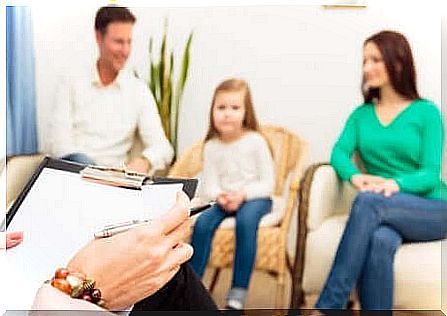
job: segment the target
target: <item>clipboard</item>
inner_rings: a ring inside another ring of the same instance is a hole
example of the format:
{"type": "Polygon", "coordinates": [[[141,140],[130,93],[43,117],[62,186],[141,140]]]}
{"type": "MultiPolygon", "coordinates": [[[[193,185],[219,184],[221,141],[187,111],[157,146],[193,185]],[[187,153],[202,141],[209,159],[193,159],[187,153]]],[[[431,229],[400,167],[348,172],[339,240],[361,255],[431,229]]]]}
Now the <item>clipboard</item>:
{"type": "Polygon", "coordinates": [[[20,246],[9,249],[6,253],[6,282],[8,289],[6,296],[6,310],[29,310],[37,290],[45,279],[49,279],[56,268],[65,266],[70,258],[88,242],[94,238],[94,232],[104,225],[135,218],[134,216],[148,215],[148,211],[143,207],[147,201],[144,194],[150,193],[149,198],[162,200],[167,191],[174,204],[176,194],[172,192],[173,185],[178,190],[182,190],[192,199],[198,184],[198,179],[186,179],[155,177],[151,179],[152,184],[145,186],[141,190],[124,188],[91,182],[82,179],[79,173],[86,165],[45,157],[11,207],[6,217],[6,231],[24,230],[24,240],[20,246]]]}
{"type": "MultiPolygon", "coordinates": [[[[6,228],[7,228],[30,190],[38,178],[44,168],[49,168],[57,170],[66,171],[72,173],[79,173],[87,166],[85,165],[60,159],[57,159],[49,157],[45,157],[28,181],[9,210],[6,216],[6,228]]],[[[162,184],[183,183],[183,190],[191,200],[194,196],[198,183],[197,179],[174,178],[160,177],[155,176],[151,178],[153,184],[162,184]]],[[[4,223],[0,227],[0,231],[5,230],[4,223]]]]}

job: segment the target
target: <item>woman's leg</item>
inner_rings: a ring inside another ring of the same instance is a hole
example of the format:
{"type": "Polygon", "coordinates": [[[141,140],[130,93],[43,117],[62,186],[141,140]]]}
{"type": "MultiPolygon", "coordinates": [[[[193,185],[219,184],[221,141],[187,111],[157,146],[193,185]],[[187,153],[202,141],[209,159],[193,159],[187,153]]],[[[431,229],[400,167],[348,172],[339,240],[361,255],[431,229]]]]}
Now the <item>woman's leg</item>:
{"type": "Polygon", "coordinates": [[[394,256],[398,248],[402,243],[402,237],[398,232],[389,226],[380,226],[374,232],[370,242],[370,250],[361,274],[357,287],[359,297],[362,309],[370,310],[383,309],[391,310],[393,306],[394,273],[393,268],[394,256]]]}
{"type": "Polygon", "coordinates": [[[220,224],[228,214],[216,203],[212,208],[202,213],[198,218],[194,226],[192,238],[192,242],[191,243],[194,249],[194,254],[190,261],[190,265],[200,278],[202,278],[207,264],[210,253],[212,240],[215,231],[220,224]]]}
{"type": "Polygon", "coordinates": [[[363,266],[369,254],[370,241],[374,231],[381,225],[388,225],[397,231],[405,239],[411,241],[420,241],[440,239],[446,237],[447,207],[447,202],[443,201],[426,199],[413,195],[402,193],[397,193],[388,198],[380,194],[365,192],[358,194],[352,206],[350,216],[337,251],[330,273],[316,305],[317,308],[340,309],[344,308],[350,293],[358,279],[363,266]]]}
{"type": "Polygon", "coordinates": [[[232,288],[242,288],[247,289],[251,275],[256,255],[257,237],[257,230],[261,218],[271,210],[272,203],[271,199],[255,199],[247,201],[236,211],[236,245],[233,274],[232,288]]]}

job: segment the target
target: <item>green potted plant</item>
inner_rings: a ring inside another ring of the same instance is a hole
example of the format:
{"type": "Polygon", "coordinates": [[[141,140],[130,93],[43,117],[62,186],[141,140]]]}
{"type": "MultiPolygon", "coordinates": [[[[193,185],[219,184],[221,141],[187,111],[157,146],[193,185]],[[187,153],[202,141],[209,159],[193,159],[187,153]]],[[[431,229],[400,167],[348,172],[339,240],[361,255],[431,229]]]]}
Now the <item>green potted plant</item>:
{"type": "Polygon", "coordinates": [[[180,107],[182,96],[187,79],[190,60],[190,49],[193,36],[193,32],[190,33],[185,45],[177,80],[174,77],[174,53],[167,48],[167,33],[168,23],[165,18],[164,31],[160,48],[160,54],[157,61],[153,53],[153,38],[151,37],[149,43],[149,74],[147,84],[155,100],[161,119],[164,130],[174,149],[175,156],[177,155],[178,147],[178,126],[180,107]]]}

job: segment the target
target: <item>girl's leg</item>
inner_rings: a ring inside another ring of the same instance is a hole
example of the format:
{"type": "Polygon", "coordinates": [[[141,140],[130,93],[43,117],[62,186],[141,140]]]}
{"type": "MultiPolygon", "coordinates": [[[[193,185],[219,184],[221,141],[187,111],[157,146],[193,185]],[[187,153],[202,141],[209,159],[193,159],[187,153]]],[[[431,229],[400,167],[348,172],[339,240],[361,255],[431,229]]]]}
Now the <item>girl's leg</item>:
{"type": "Polygon", "coordinates": [[[395,230],[388,226],[379,226],[379,228],[374,232],[370,242],[370,250],[360,277],[357,288],[362,309],[370,310],[381,309],[391,310],[393,306],[393,299],[394,279],[393,266],[394,256],[397,249],[402,243],[402,236],[395,230]]]}
{"type": "Polygon", "coordinates": [[[271,209],[272,202],[271,199],[254,199],[245,202],[236,212],[236,245],[233,274],[232,288],[228,296],[228,301],[233,299],[238,301],[243,305],[245,299],[246,291],[248,287],[256,255],[257,237],[257,231],[259,223],[263,215],[267,214],[271,209]]]}
{"type": "Polygon", "coordinates": [[[316,304],[316,308],[340,309],[344,308],[351,291],[359,277],[361,271],[369,254],[370,241],[374,231],[381,225],[388,225],[397,231],[405,240],[431,240],[440,239],[446,237],[447,207],[447,202],[427,199],[404,193],[398,193],[388,198],[380,194],[364,192],[358,194],[352,206],[351,212],[335,257],[329,276],[316,304]]]}
{"type": "Polygon", "coordinates": [[[215,231],[219,225],[227,215],[217,203],[212,208],[202,213],[198,218],[194,226],[192,238],[192,245],[194,249],[194,253],[190,261],[190,265],[200,278],[202,278],[207,264],[210,253],[212,240],[215,231]]]}

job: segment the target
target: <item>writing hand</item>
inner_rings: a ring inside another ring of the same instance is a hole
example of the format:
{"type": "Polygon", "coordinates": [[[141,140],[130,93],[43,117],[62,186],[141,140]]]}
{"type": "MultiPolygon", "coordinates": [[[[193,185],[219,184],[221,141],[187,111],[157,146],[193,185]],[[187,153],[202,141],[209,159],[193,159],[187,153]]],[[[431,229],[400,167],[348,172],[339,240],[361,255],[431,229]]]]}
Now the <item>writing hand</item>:
{"type": "Polygon", "coordinates": [[[121,310],[156,292],[176,274],[181,264],[190,259],[193,253],[193,249],[190,245],[182,242],[189,232],[190,226],[189,209],[190,203],[188,198],[183,192],[179,192],[175,206],[168,213],[146,225],[140,226],[108,238],[98,239],[93,240],[77,253],[70,261],[67,267],[70,270],[80,272],[96,280],[96,286],[100,289],[107,308],[111,310],[121,310]]]}

